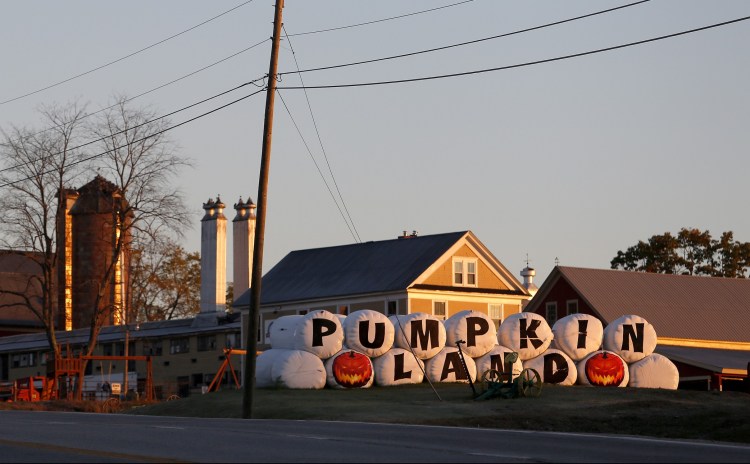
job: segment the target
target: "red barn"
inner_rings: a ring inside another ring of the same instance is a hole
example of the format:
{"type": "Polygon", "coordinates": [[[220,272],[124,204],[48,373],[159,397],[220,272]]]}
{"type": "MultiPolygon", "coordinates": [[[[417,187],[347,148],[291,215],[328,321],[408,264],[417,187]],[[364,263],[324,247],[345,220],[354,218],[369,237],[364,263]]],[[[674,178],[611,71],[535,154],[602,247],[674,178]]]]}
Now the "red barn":
{"type": "Polygon", "coordinates": [[[648,320],[655,328],[658,338],[657,352],[670,358],[680,370],[680,387],[687,387],[696,382],[714,389],[746,389],[750,359],[750,279],[736,279],[663,274],[556,266],[524,310],[544,316],[550,325],[560,318],[573,313],[585,313],[599,318],[605,325],[625,314],[636,314],[648,320]]]}

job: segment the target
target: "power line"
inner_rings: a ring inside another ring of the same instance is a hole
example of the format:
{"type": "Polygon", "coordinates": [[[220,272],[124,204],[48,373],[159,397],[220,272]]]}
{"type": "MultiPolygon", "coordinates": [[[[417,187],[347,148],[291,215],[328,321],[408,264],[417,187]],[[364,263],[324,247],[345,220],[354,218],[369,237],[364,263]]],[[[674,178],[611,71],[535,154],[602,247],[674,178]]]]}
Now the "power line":
{"type": "MultiPolygon", "coordinates": [[[[324,146],[322,140],[313,112],[307,91],[305,90],[304,92],[310,114],[320,146],[330,174],[339,197],[349,220],[356,235],[355,240],[361,243],[361,238],[359,235],[353,220],[347,207],[343,196],[341,193],[334,175],[324,146]]],[[[296,67],[299,69],[299,65],[295,53],[288,35],[283,25],[282,28],[289,44],[296,67]]],[[[302,85],[304,88],[304,82],[300,73],[299,77],[302,85]]]]}
{"type": "MultiPolygon", "coordinates": [[[[259,89],[257,91],[199,115],[177,124],[136,140],[130,141],[129,144],[135,144],[157,136],[167,132],[226,108],[260,93],[266,89],[259,89]]],[[[68,166],[72,166],[96,159],[103,156],[112,151],[125,148],[129,145],[125,144],[105,151],[100,153],[83,158],[70,163],[68,166]]],[[[28,180],[30,180],[34,177],[27,177],[8,182],[0,185],[0,189],[28,180]]],[[[56,171],[52,169],[41,174],[48,174],[56,171]]]]}
{"type": "Polygon", "coordinates": [[[396,80],[371,82],[347,84],[324,85],[312,86],[292,86],[278,87],[279,90],[320,89],[341,88],[383,85],[414,82],[464,76],[511,69],[568,59],[610,51],[675,37],[748,20],[750,16],[744,17],[711,25],[653,38],[610,47],[552,58],[512,65],[448,74],[396,80]]]}
{"type": "Polygon", "coordinates": [[[524,29],[469,41],[429,49],[373,59],[341,64],[279,73],[281,75],[326,70],[371,63],[401,58],[439,51],[462,46],[469,45],[537,30],[595,16],[634,6],[649,2],[651,0],[642,0],[636,2],[587,14],[524,29]]]}
{"type": "MultiPolygon", "coordinates": [[[[212,67],[237,56],[271,40],[269,39],[265,39],[262,41],[254,44],[248,47],[228,56],[203,67],[177,78],[163,84],[124,100],[121,103],[126,103],[173,84],[212,67]]],[[[119,103],[115,104],[84,115],[79,119],[84,119],[107,110],[113,108],[119,104],[119,103]]],[[[63,127],[66,123],[50,127],[29,135],[23,138],[32,137],[48,131],[63,127]]],[[[257,82],[259,79],[252,82],[257,82]]]]}
{"type": "MultiPolygon", "coordinates": [[[[44,156],[35,160],[0,169],[0,173],[15,169],[29,164],[33,162],[37,162],[60,155],[67,151],[70,152],[101,141],[112,136],[121,134],[138,128],[173,115],[206,102],[227,94],[236,90],[264,79],[265,77],[241,84],[235,87],[199,101],[171,112],[125,129],[108,135],[67,149],[59,152],[44,156]]],[[[117,104],[110,107],[118,106],[117,104]]]]}
{"type": "Polygon", "coordinates": [[[154,43],[129,54],[99,66],[89,70],[28,93],[12,98],[0,102],[0,106],[41,92],[60,85],[102,69],[131,57],[168,41],[206,24],[237,9],[252,2],[254,0],[248,0],[243,3],[236,6],[185,30],[154,43]]]}
{"type": "Polygon", "coordinates": [[[462,1],[438,7],[406,14],[371,21],[355,24],[318,30],[304,32],[292,34],[288,36],[296,36],[307,35],[340,30],[378,23],[387,21],[435,11],[471,2],[474,0],[465,0],[462,1]]]}
{"type": "Polygon", "coordinates": [[[302,134],[300,129],[292,115],[284,99],[280,92],[277,92],[285,108],[305,147],[313,162],[336,206],[350,233],[356,242],[361,242],[353,230],[346,218],[336,198],[312,153],[307,142],[302,134]]]}

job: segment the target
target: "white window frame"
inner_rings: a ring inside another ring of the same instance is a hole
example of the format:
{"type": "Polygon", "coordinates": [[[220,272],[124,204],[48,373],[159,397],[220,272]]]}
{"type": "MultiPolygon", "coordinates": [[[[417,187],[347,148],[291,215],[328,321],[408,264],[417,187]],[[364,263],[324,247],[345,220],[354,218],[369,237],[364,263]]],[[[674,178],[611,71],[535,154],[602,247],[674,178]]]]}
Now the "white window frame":
{"type": "Polygon", "coordinates": [[[452,261],[451,274],[452,281],[454,286],[467,287],[478,287],[478,258],[462,257],[453,257],[452,261]],[[474,273],[469,273],[468,269],[470,264],[473,264],[474,269],[474,273]],[[469,275],[473,275],[474,282],[472,284],[468,283],[469,275]],[[457,265],[460,265],[460,274],[457,270],[457,265]],[[460,276],[460,282],[457,281],[457,276],[460,276]]]}
{"type": "Polygon", "coordinates": [[[433,300],[432,309],[432,313],[436,318],[444,320],[447,318],[448,310],[448,302],[444,300],[433,300]],[[441,303],[443,304],[443,308],[444,314],[441,315],[436,313],[436,305],[441,303]]]}
{"type": "Polygon", "coordinates": [[[566,315],[576,314],[580,312],[579,305],[579,300],[577,299],[573,299],[571,300],[567,300],[566,303],[566,315]],[[571,312],[571,305],[574,304],[575,306],[575,310],[571,312]]]}
{"type": "Polygon", "coordinates": [[[558,315],[557,302],[545,302],[545,319],[547,320],[548,324],[553,325],[557,321],[558,315]],[[554,314],[554,318],[551,317],[551,314],[554,314]]]}
{"type": "Polygon", "coordinates": [[[504,311],[504,306],[501,302],[496,304],[488,304],[488,316],[495,322],[496,330],[500,325],[502,323],[504,311]]]}
{"type": "Polygon", "coordinates": [[[503,315],[503,311],[504,309],[503,304],[499,303],[500,304],[488,304],[488,314],[491,319],[495,320],[502,321],[503,315]],[[492,314],[494,310],[495,314],[492,314]]]}

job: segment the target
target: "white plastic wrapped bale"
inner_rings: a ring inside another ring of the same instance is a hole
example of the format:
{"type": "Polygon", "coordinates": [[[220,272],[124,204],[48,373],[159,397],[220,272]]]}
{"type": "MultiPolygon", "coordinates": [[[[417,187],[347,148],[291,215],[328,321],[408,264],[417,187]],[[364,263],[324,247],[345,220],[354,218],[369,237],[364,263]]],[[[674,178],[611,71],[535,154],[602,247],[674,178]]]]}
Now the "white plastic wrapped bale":
{"type": "Polygon", "coordinates": [[[666,357],[657,353],[652,353],[641,360],[629,365],[629,370],[630,378],[628,386],[638,388],[654,388],[674,390],[678,389],[679,379],[679,373],[677,367],[666,357]]]}
{"type": "Polygon", "coordinates": [[[615,352],[628,363],[632,363],[640,360],[653,353],[657,343],[657,336],[654,327],[643,318],[637,315],[625,315],[609,323],[604,331],[603,344],[604,349],[615,352]]]}
{"type": "Polygon", "coordinates": [[[326,383],[326,371],[322,360],[313,354],[303,350],[270,349],[258,356],[256,363],[256,384],[259,388],[268,387],[276,387],[294,389],[322,389],[326,383]]]}
{"type": "Polygon", "coordinates": [[[400,348],[393,348],[377,358],[373,359],[376,384],[380,386],[391,386],[407,384],[417,384],[422,382],[424,378],[423,370],[424,368],[424,363],[413,355],[410,351],[400,348]]]}
{"type": "Polygon", "coordinates": [[[350,348],[374,358],[383,354],[392,348],[394,340],[394,327],[390,320],[383,314],[372,310],[364,309],[353,312],[348,315],[344,322],[345,344],[350,348]]]}
{"type": "Polygon", "coordinates": [[[389,319],[393,322],[395,333],[395,337],[394,346],[413,351],[418,358],[423,360],[431,358],[441,351],[446,345],[446,332],[445,327],[441,321],[431,314],[421,313],[412,313],[412,314],[401,316],[391,316],[389,319]]]}
{"type": "Polygon", "coordinates": [[[591,315],[578,313],[566,316],[556,321],[552,328],[554,338],[551,347],[562,351],[572,360],[576,362],[601,348],[603,337],[603,325],[599,319],[591,315]]]}
{"type": "Polygon", "coordinates": [[[321,310],[317,310],[309,313],[304,316],[298,326],[299,348],[310,352],[323,359],[327,359],[337,353],[342,349],[344,338],[344,333],[339,316],[329,311],[321,310]]]}
{"type": "Polygon", "coordinates": [[[286,352],[291,350],[281,349],[276,349],[272,348],[264,351],[256,357],[256,371],[255,371],[256,387],[261,388],[268,388],[276,386],[271,375],[273,363],[282,356],[280,352],[286,352]]]}
{"type": "Polygon", "coordinates": [[[585,385],[608,387],[623,387],[627,386],[629,379],[629,372],[627,363],[619,356],[615,352],[603,350],[591,354],[577,363],[578,379],[578,384],[585,385]]]}
{"type": "Polygon", "coordinates": [[[505,346],[519,353],[519,358],[523,361],[537,357],[549,348],[554,336],[546,320],[538,314],[525,312],[510,315],[502,322],[497,335],[498,341],[500,345],[505,346]]]}
{"type": "Polygon", "coordinates": [[[327,385],[332,388],[345,389],[368,388],[373,384],[375,375],[372,362],[370,358],[364,354],[351,350],[343,350],[325,361],[326,381],[327,385]]]}
{"type": "Polygon", "coordinates": [[[322,310],[316,310],[303,316],[297,315],[282,316],[271,323],[269,330],[272,348],[302,350],[310,352],[321,358],[326,359],[341,350],[344,338],[344,332],[339,319],[336,314],[322,310]]]}
{"type": "Polygon", "coordinates": [[[462,349],[465,355],[474,358],[482,356],[490,351],[493,347],[497,345],[497,333],[493,320],[486,314],[472,310],[464,310],[458,312],[450,317],[444,322],[447,337],[446,346],[457,347],[456,342],[462,340],[466,343],[462,345],[462,349]]]}
{"type": "Polygon", "coordinates": [[[278,318],[270,322],[268,329],[270,337],[270,344],[273,349],[298,349],[296,340],[298,324],[302,321],[303,316],[299,315],[286,315],[278,318]]]}
{"type": "Polygon", "coordinates": [[[523,362],[523,367],[536,370],[540,374],[541,382],[549,384],[554,384],[566,386],[575,385],[578,376],[576,363],[562,350],[553,349],[549,349],[541,355],[523,362]]]}
{"type": "Polygon", "coordinates": [[[501,345],[495,345],[489,352],[475,360],[478,377],[480,380],[485,371],[492,369],[502,373],[511,372],[512,379],[518,377],[523,367],[523,362],[517,357],[514,363],[508,365],[505,363],[505,359],[506,354],[510,354],[514,351],[501,345]]]}
{"type": "MultiPolygon", "coordinates": [[[[464,382],[468,383],[469,378],[463,368],[460,359],[458,349],[454,347],[447,346],[435,356],[429,359],[425,363],[425,369],[427,378],[432,382],[443,382],[447,383],[456,382],[464,382]]],[[[474,360],[470,357],[464,355],[467,370],[472,382],[476,379],[477,370],[474,360]]]]}

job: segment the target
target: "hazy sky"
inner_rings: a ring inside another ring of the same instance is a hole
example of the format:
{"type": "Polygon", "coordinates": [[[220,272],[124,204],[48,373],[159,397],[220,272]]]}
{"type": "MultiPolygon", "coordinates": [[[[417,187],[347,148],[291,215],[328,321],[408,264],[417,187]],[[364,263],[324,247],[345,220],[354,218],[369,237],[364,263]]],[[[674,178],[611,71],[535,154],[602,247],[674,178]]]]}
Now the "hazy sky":
{"type": "MultiPolygon", "coordinates": [[[[308,90],[309,100],[332,171],[361,241],[391,239],[405,230],[431,234],[471,229],[517,277],[528,254],[540,285],[558,258],[562,265],[607,268],[616,252],[652,235],[687,226],[710,230],[715,236],[732,229],[737,240],[750,241],[750,217],[747,213],[750,131],[750,20],[727,26],[619,50],[543,64],[469,76],[392,85],[308,90]]],[[[1,0],[0,5],[0,101],[10,100],[104,65],[177,34],[244,2],[240,1],[132,0],[126,2],[1,0]]],[[[629,1],[525,1],[478,0],[435,11],[367,25],[307,35],[292,34],[369,22],[454,3],[459,0],[425,1],[286,0],[284,23],[291,40],[282,42],[279,71],[295,71],[292,48],[302,69],[402,54],[506,33],[622,5],[629,1]]],[[[462,47],[395,60],[303,74],[306,86],[386,81],[494,68],[605,48],[749,16],[750,1],[658,0],[570,23],[462,47]]],[[[254,0],[221,17],[131,57],[31,96],[0,104],[0,126],[16,125],[42,128],[35,112],[40,103],[87,101],[91,112],[109,105],[112,94],[138,95],[213,63],[272,36],[273,0],[254,0]]],[[[186,233],[185,248],[199,251],[201,204],[218,193],[229,208],[240,197],[256,200],[265,96],[261,94],[169,132],[197,168],[182,173],[179,183],[193,212],[194,228],[186,233]]],[[[277,97],[264,266],[267,271],[291,250],[338,245],[356,242],[282,104],[277,97]]],[[[268,71],[269,41],[229,60],[132,101],[164,114],[260,77],[268,71]]],[[[336,194],[302,90],[281,91],[331,189],[336,194]]],[[[170,118],[178,123],[256,90],[250,86],[170,118]]],[[[280,86],[299,86],[299,76],[285,75],[280,86]]]]}

